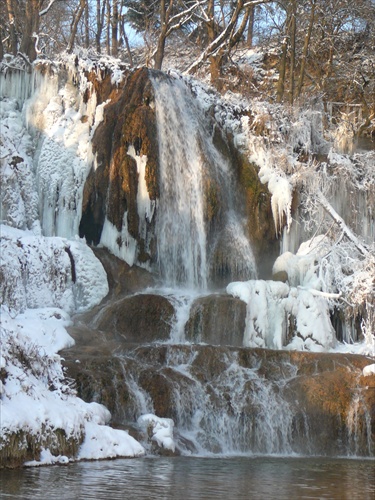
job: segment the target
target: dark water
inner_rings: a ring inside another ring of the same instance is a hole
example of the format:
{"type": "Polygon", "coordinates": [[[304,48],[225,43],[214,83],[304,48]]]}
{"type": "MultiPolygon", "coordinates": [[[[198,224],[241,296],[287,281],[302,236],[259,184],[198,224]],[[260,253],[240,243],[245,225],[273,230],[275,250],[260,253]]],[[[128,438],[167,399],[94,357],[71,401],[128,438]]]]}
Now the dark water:
{"type": "Polygon", "coordinates": [[[145,500],[154,499],[224,499],[287,500],[304,499],[373,500],[375,496],[375,464],[373,460],[362,460],[268,457],[192,458],[187,457],[173,458],[158,458],[75,463],[67,466],[53,466],[0,472],[0,500],[11,498],[40,500],[69,499],[104,499],[108,500],[125,499],[145,500]]]}

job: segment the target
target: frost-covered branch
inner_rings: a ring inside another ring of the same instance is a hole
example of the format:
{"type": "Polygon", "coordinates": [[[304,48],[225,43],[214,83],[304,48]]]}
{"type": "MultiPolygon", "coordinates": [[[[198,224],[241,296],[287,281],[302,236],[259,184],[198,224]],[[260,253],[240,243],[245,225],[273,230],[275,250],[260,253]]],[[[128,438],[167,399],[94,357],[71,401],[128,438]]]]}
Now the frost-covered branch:
{"type": "Polygon", "coordinates": [[[345,235],[356,247],[363,255],[367,255],[368,251],[365,247],[348,227],[345,222],[340,215],[336,212],[332,206],[325,197],[321,191],[317,190],[315,196],[317,200],[322,207],[327,213],[337,224],[345,235]]]}
{"type": "Polygon", "coordinates": [[[302,290],[309,291],[312,295],[332,299],[336,299],[341,298],[342,294],[341,292],[339,293],[333,293],[325,292],[315,289],[302,286],[301,286],[296,287],[300,290],[302,290]]]}
{"type": "Polygon", "coordinates": [[[244,4],[243,0],[239,0],[233,13],[229,22],[225,28],[206,48],[202,53],[198,59],[189,66],[185,72],[187,74],[195,72],[204,62],[207,58],[213,54],[225,45],[233,30],[237,22],[239,16],[243,8],[244,4]]]}
{"type": "Polygon", "coordinates": [[[59,0],[50,0],[48,6],[44,9],[39,12],[39,16],[41,17],[48,13],[48,12],[51,8],[53,4],[57,1],[59,0]]]}

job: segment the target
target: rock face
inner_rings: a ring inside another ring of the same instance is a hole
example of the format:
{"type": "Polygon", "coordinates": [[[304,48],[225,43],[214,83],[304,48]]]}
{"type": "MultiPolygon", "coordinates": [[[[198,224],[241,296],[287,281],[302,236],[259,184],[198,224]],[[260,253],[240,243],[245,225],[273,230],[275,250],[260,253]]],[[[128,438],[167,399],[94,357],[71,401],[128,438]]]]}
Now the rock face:
{"type": "Polygon", "coordinates": [[[96,328],[101,331],[109,331],[118,335],[128,342],[146,343],[158,340],[163,342],[169,338],[174,314],[174,309],[170,302],[164,296],[149,294],[140,294],[122,299],[108,306],[103,308],[95,322],[96,328]]]}
{"type": "Polygon", "coordinates": [[[270,278],[270,271],[272,268],[272,264],[278,255],[279,247],[276,236],[271,207],[271,196],[265,185],[260,182],[258,175],[259,168],[253,163],[234,145],[233,138],[230,134],[224,133],[217,127],[215,127],[213,137],[215,146],[227,157],[232,159],[232,163],[238,179],[242,192],[237,195],[242,196],[244,201],[244,211],[247,223],[247,229],[257,263],[259,275],[266,279],[270,278]]]}
{"type": "MultiPolygon", "coordinates": [[[[104,118],[97,128],[93,138],[93,151],[96,155],[97,168],[91,170],[86,182],[84,192],[82,216],[80,227],[80,235],[86,237],[88,243],[98,244],[102,233],[105,217],[120,232],[125,224],[130,235],[138,242],[140,249],[138,260],[147,260],[151,256],[141,255],[145,245],[139,233],[139,215],[137,211],[137,201],[138,175],[136,161],[127,153],[132,145],[137,155],[147,155],[146,182],[149,196],[151,200],[155,200],[158,195],[157,172],[157,145],[155,115],[152,105],[152,87],[148,77],[148,71],[145,67],[130,75],[123,89],[118,92],[104,108],[104,118]]],[[[122,246],[123,242],[119,241],[117,245],[122,246]]]]}
{"type": "Polygon", "coordinates": [[[209,295],[195,300],[191,308],[189,319],[185,326],[185,336],[188,341],[194,343],[205,343],[213,345],[221,345],[242,346],[245,326],[246,310],[246,304],[241,300],[225,295],[209,295]]]}
{"type": "Polygon", "coordinates": [[[59,429],[43,428],[40,435],[36,435],[26,431],[21,431],[12,435],[5,445],[0,441],[1,446],[0,467],[13,468],[21,467],[25,462],[35,460],[35,457],[39,457],[42,449],[46,449],[50,450],[51,454],[55,456],[63,455],[71,457],[76,457],[80,446],[84,438],[83,433],[79,436],[73,437],[68,437],[63,429],[59,429]]]}

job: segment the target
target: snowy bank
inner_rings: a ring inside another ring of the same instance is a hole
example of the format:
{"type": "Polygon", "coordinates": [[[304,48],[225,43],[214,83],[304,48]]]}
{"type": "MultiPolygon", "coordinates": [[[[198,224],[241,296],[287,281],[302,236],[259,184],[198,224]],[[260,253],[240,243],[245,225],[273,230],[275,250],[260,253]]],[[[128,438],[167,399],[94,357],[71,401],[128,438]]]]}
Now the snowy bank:
{"type": "Polygon", "coordinates": [[[64,328],[70,324],[69,316],[63,310],[55,308],[29,310],[13,318],[8,308],[2,306],[1,315],[1,343],[2,347],[0,362],[1,430],[0,449],[4,465],[17,465],[32,458],[31,465],[53,463],[55,459],[60,463],[68,459],[101,458],[120,456],[138,457],[144,453],[143,448],[125,432],[111,429],[106,425],[110,419],[110,414],[105,407],[96,403],[86,403],[76,396],[73,381],[65,376],[57,350],[73,345],[73,341],[64,328]],[[69,457],[57,459],[58,456],[69,457]]]}

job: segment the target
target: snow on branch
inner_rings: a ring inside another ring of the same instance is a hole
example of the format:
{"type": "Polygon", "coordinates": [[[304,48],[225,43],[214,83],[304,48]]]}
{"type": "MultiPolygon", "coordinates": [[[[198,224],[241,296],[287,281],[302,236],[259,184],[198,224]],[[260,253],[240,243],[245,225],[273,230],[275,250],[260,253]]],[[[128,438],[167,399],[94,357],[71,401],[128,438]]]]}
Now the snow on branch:
{"type": "Polygon", "coordinates": [[[185,10],[171,17],[169,21],[170,26],[169,27],[166,36],[170,36],[170,33],[180,28],[185,24],[192,18],[194,14],[194,10],[202,6],[208,2],[205,0],[201,0],[203,1],[198,1],[191,6],[185,10]]]}
{"type": "Polygon", "coordinates": [[[225,28],[207,47],[202,53],[200,57],[188,67],[185,73],[189,74],[195,72],[203,63],[208,57],[224,46],[230,36],[235,25],[238,19],[240,13],[243,7],[243,0],[239,0],[235,9],[229,22],[225,28]]]}
{"type": "Polygon", "coordinates": [[[252,0],[248,1],[242,6],[246,8],[248,7],[255,6],[261,4],[269,3],[272,1],[270,0],[252,0]]]}
{"type": "Polygon", "coordinates": [[[340,215],[336,212],[332,206],[328,201],[320,190],[316,190],[315,196],[318,202],[327,213],[337,224],[345,235],[356,247],[363,255],[368,255],[368,250],[359,240],[355,235],[348,227],[345,222],[340,215]]]}
{"type": "Polygon", "coordinates": [[[48,13],[48,12],[52,6],[56,1],[59,1],[57,0],[50,0],[48,6],[44,9],[39,12],[39,17],[41,17],[48,13]]]}

